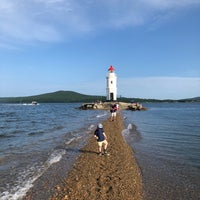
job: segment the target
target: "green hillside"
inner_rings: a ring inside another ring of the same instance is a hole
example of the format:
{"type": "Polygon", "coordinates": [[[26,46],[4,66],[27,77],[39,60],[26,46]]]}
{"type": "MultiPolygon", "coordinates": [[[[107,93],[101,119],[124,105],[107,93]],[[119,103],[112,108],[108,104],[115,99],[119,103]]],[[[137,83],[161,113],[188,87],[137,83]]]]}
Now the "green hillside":
{"type": "MultiPolygon", "coordinates": [[[[56,91],[58,92],[49,93],[38,95],[23,97],[4,97],[0,98],[0,103],[31,103],[32,101],[36,101],[39,103],[66,103],[81,102],[85,102],[85,103],[89,102],[93,102],[98,100],[102,101],[106,101],[106,97],[104,96],[98,96],[90,95],[86,95],[71,91],[56,91]]],[[[121,97],[117,99],[117,100],[121,102],[165,102],[172,102],[170,103],[177,102],[200,102],[200,97],[190,98],[190,99],[170,100],[165,100],[151,99],[131,98],[121,97]]]]}
{"type": "Polygon", "coordinates": [[[105,101],[105,96],[98,96],[86,95],[71,91],[58,91],[56,92],[43,94],[39,95],[23,97],[10,97],[0,98],[0,103],[31,103],[32,101],[36,101],[40,103],[61,103],[80,102],[89,102],[98,100],[105,101]]]}

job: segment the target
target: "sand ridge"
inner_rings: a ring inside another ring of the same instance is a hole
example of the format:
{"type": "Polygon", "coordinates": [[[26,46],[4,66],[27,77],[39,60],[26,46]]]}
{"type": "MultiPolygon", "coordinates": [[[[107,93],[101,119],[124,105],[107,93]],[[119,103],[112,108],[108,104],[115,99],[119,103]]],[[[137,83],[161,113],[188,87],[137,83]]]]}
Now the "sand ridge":
{"type": "Polygon", "coordinates": [[[125,141],[121,133],[124,128],[123,120],[119,112],[115,121],[111,121],[108,119],[102,123],[104,127],[105,132],[108,138],[108,148],[109,156],[97,156],[98,148],[97,143],[93,135],[93,134],[84,148],[80,150],[81,152],[80,156],[77,159],[72,169],[60,183],[56,187],[56,189],[52,197],[50,200],[111,200],[142,200],[142,179],[140,171],[138,167],[132,150],[125,141]]]}

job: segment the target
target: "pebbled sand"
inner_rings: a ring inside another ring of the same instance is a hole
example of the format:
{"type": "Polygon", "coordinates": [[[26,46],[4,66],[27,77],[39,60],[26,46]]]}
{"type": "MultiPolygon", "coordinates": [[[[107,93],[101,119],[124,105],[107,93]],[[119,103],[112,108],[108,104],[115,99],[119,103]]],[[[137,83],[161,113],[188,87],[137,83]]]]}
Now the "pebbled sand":
{"type": "Polygon", "coordinates": [[[120,114],[118,112],[116,121],[112,121],[112,122],[108,119],[102,123],[104,127],[105,132],[108,138],[108,152],[111,154],[108,156],[101,156],[101,157],[97,155],[98,150],[97,143],[93,135],[89,140],[85,147],[81,150],[81,154],[77,159],[74,165],[72,170],[65,176],[55,188],[54,193],[50,199],[53,200],[142,200],[142,179],[140,171],[138,167],[132,150],[127,144],[122,136],[121,132],[124,128],[123,121],[120,114]]]}

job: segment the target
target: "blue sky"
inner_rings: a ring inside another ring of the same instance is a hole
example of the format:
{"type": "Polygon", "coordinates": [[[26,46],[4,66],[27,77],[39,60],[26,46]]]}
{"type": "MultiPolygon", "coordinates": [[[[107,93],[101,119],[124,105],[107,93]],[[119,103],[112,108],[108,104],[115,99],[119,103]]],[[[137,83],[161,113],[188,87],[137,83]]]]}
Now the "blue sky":
{"type": "Polygon", "coordinates": [[[68,90],[91,95],[106,95],[106,82],[107,70],[111,64],[115,67],[118,80],[117,84],[118,90],[118,96],[145,98],[170,99],[179,99],[200,96],[200,0],[122,0],[16,0],[1,0],[0,5],[0,97],[27,96],[40,94],[62,90],[68,90]]]}

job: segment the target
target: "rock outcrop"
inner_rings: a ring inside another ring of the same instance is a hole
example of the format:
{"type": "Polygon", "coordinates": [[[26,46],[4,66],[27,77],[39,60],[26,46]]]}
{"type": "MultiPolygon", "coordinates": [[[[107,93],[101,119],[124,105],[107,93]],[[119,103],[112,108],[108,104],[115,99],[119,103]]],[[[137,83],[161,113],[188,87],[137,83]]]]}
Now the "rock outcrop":
{"type": "Polygon", "coordinates": [[[118,106],[119,110],[128,110],[135,111],[140,110],[138,111],[143,110],[147,110],[147,108],[143,107],[141,103],[134,103],[118,102],[105,102],[97,101],[99,102],[89,103],[85,103],[80,106],[79,109],[85,110],[92,109],[106,110],[110,110],[111,105],[116,104],[120,105],[118,106]]]}

